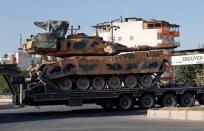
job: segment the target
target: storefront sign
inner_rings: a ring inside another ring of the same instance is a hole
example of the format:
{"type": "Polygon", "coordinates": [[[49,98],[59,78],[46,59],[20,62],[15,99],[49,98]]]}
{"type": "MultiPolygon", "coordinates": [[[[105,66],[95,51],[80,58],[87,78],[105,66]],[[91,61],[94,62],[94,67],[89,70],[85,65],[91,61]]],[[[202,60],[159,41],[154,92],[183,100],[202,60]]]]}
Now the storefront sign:
{"type": "Polygon", "coordinates": [[[197,64],[204,64],[204,54],[197,54],[195,55],[188,55],[176,56],[172,56],[172,65],[182,65],[197,64]]]}

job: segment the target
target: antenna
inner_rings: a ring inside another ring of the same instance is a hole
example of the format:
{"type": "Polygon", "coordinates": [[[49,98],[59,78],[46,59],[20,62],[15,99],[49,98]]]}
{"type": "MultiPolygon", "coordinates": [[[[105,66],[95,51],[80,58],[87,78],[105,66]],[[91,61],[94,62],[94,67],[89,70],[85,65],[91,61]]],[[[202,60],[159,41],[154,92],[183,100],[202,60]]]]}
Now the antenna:
{"type": "Polygon", "coordinates": [[[22,33],[19,33],[19,48],[17,49],[22,50],[22,33]]]}
{"type": "Polygon", "coordinates": [[[75,35],[76,33],[80,28],[79,24],[77,28],[74,28],[72,25],[70,29],[67,30],[70,30],[71,35],[75,35]]]}

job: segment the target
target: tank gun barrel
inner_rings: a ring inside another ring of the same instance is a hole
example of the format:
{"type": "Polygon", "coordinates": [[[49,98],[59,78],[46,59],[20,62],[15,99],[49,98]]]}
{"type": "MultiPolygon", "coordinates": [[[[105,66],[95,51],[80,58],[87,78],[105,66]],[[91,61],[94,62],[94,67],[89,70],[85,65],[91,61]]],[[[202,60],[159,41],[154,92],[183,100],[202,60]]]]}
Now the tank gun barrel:
{"type": "Polygon", "coordinates": [[[138,51],[146,51],[155,50],[159,50],[162,49],[160,50],[165,49],[173,49],[179,47],[176,45],[163,47],[155,46],[154,47],[150,46],[143,45],[141,46],[127,48],[117,49],[115,53],[116,54],[123,52],[127,52],[138,51]]]}

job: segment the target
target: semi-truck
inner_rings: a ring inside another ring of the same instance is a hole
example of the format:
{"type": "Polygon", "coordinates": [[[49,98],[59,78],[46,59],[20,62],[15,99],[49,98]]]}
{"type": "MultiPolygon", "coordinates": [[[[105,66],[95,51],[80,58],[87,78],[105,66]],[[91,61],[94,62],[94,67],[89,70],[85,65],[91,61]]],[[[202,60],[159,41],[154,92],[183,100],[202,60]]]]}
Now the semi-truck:
{"type": "MultiPolygon", "coordinates": [[[[71,34],[65,38],[69,25],[69,23],[65,21],[48,21],[46,22],[36,22],[35,24],[39,27],[49,31],[46,33],[40,33],[34,36],[33,35],[27,40],[23,46],[23,49],[28,53],[54,57],[58,57],[54,60],[50,61],[46,60],[39,64],[32,64],[28,70],[29,74],[29,79],[26,79],[15,64],[11,65],[3,64],[0,65],[0,74],[2,74],[7,82],[14,97],[14,102],[18,104],[34,106],[49,105],[56,105],[81,106],[87,103],[96,103],[106,109],[116,108],[122,110],[130,110],[136,105],[137,105],[144,109],[153,108],[157,104],[166,107],[178,106],[187,107],[194,106],[196,99],[200,104],[204,104],[204,87],[194,84],[162,83],[160,79],[162,75],[166,70],[166,65],[170,63],[168,61],[163,53],[163,50],[171,50],[177,47],[177,45],[159,46],[152,47],[143,45],[131,48],[118,43],[104,41],[100,36],[88,36],[83,33],[75,34],[72,27],[71,34]]],[[[118,27],[111,25],[97,25],[96,28],[113,30],[118,27]]],[[[167,25],[171,27],[176,25],[167,25]]]]}
{"type": "Polygon", "coordinates": [[[101,90],[95,91],[97,90],[71,90],[67,92],[61,93],[59,92],[55,93],[51,92],[51,93],[45,89],[38,91],[36,90],[34,94],[30,94],[28,85],[25,81],[20,72],[16,64],[12,64],[14,65],[8,64],[0,64],[0,74],[3,75],[8,84],[11,91],[13,95],[13,100],[14,104],[28,105],[31,106],[54,105],[80,106],[84,104],[90,103],[94,103],[100,105],[105,109],[111,109],[115,107],[121,110],[130,110],[136,105],[140,106],[141,108],[146,109],[153,108],[157,104],[163,107],[171,107],[176,106],[187,107],[191,107],[195,105],[196,99],[201,105],[204,104],[204,86],[198,86],[195,84],[186,85],[180,84],[164,84],[159,87],[161,88],[151,88],[147,89],[143,88],[136,88],[130,89],[126,88],[101,90]]]}

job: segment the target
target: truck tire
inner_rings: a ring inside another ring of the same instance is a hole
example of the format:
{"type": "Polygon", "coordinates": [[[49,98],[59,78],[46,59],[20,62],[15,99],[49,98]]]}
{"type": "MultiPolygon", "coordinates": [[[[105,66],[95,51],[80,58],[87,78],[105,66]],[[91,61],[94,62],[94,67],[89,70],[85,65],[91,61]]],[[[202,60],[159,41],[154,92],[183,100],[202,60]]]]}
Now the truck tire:
{"type": "Polygon", "coordinates": [[[153,108],[155,105],[156,101],[154,96],[150,94],[145,94],[147,95],[143,95],[139,100],[139,105],[142,109],[146,109],[153,108]]]}
{"type": "Polygon", "coordinates": [[[204,94],[199,94],[197,97],[197,99],[200,105],[204,105],[204,94]]]}
{"type": "Polygon", "coordinates": [[[195,105],[195,99],[193,94],[185,93],[187,94],[183,94],[180,98],[180,106],[183,107],[191,107],[195,105]]]}
{"type": "Polygon", "coordinates": [[[133,108],[134,104],[133,98],[132,97],[127,95],[124,95],[120,97],[117,104],[117,108],[120,110],[126,111],[127,110],[131,110],[133,108]]]}
{"type": "Polygon", "coordinates": [[[161,106],[166,107],[175,107],[177,104],[177,100],[176,95],[172,94],[167,94],[163,96],[161,102],[161,106]]]}

